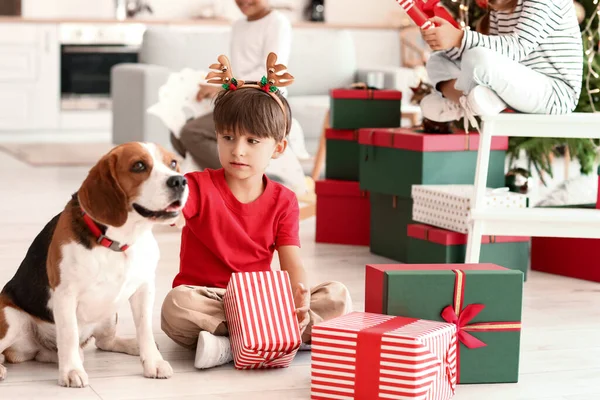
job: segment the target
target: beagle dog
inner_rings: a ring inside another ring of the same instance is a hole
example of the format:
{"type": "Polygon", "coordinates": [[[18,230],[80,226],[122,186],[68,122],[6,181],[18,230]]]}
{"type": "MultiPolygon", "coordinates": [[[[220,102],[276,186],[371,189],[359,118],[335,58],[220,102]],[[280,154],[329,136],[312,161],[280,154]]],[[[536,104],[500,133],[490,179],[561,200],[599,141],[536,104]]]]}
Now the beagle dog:
{"type": "Polygon", "coordinates": [[[173,372],[169,363],[162,358],[154,339],[152,328],[152,317],[155,289],[155,271],[159,257],[159,248],[151,230],[154,224],[174,224],[188,197],[187,183],[173,154],[154,144],[142,143],[128,143],[116,147],[100,159],[63,210],[45,226],[33,241],[16,273],[0,293],[0,381],[6,378],[7,371],[2,362],[17,363],[35,359],[42,362],[57,362],[59,371],[58,384],[68,387],[85,387],[89,379],[83,367],[83,347],[93,337],[98,349],[140,356],[144,376],[150,378],[170,378],[173,372]],[[136,338],[127,339],[116,336],[117,310],[125,301],[129,301],[136,328],[136,338]]]}

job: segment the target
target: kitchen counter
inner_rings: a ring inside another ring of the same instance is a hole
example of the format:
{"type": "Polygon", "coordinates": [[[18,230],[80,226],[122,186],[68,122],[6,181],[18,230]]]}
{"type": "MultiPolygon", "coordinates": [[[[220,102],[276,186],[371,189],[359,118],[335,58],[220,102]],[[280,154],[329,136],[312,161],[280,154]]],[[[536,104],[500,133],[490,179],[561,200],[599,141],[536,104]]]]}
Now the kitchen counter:
{"type": "MultiPolygon", "coordinates": [[[[11,23],[44,23],[61,24],[72,23],[76,24],[80,23],[91,24],[133,24],[156,25],[187,25],[226,26],[231,25],[232,21],[225,19],[214,18],[208,19],[144,19],[129,19],[125,20],[107,19],[94,19],[88,18],[84,19],[68,18],[31,18],[7,16],[0,16],[0,24],[11,23]]],[[[401,25],[367,24],[353,24],[325,23],[305,21],[292,22],[293,26],[297,28],[319,28],[342,29],[353,29],[398,30],[410,26],[409,21],[403,21],[401,25]]]]}

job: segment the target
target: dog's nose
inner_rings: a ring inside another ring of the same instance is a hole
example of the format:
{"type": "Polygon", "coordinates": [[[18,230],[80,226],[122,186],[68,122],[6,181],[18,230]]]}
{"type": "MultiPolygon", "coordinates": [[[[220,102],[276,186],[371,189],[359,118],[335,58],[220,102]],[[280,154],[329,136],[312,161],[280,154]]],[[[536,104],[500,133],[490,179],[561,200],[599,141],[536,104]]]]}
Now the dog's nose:
{"type": "Polygon", "coordinates": [[[175,175],[177,176],[172,176],[168,178],[166,183],[168,187],[173,189],[176,190],[180,190],[187,185],[187,181],[185,177],[180,175],[175,175]]]}

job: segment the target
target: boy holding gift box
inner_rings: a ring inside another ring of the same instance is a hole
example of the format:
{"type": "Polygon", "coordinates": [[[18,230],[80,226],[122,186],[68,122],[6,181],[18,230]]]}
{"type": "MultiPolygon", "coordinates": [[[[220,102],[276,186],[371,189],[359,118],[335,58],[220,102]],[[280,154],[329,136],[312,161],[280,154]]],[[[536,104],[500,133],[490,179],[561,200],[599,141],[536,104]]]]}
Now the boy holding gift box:
{"type": "Polygon", "coordinates": [[[270,271],[274,250],[278,251],[281,269],[288,273],[294,294],[294,301],[303,343],[309,343],[313,324],[348,313],[351,308],[351,300],[347,288],[339,282],[328,282],[308,290],[306,275],[299,252],[299,209],[298,202],[293,192],[266,177],[265,170],[270,160],[280,157],[285,150],[292,120],[290,106],[277,88],[293,83],[293,76],[287,73],[285,65],[277,64],[277,56],[271,52],[267,58],[266,75],[258,82],[245,82],[235,78],[227,57],[219,56],[218,63],[211,65],[207,82],[222,84],[222,89],[215,101],[214,118],[221,169],[186,174],[190,194],[182,214],[182,234],[180,258],[180,269],[162,306],[161,325],[164,332],[177,343],[187,348],[196,349],[195,366],[201,370],[232,361],[232,355],[222,296],[233,272],[270,271]]]}

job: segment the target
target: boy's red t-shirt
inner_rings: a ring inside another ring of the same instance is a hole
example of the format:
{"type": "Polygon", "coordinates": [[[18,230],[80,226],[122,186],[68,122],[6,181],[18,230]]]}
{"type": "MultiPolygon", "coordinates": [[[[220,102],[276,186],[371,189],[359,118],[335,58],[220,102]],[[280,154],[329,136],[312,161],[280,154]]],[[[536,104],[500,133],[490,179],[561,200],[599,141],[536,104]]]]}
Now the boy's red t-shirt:
{"type": "Polygon", "coordinates": [[[295,194],[284,186],[265,177],[265,189],[261,196],[252,203],[244,204],[236,199],[226,182],[223,169],[215,170],[207,169],[201,172],[186,173],[190,195],[182,212],[187,222],[182,232],[180,256],[180,270],[173,282],[173,286],[188,285],[225,288],[233,272],[270,271],[274,251],[277,247],[287,245],[300,246],[299,235],[299,206],[295,194]]]}

